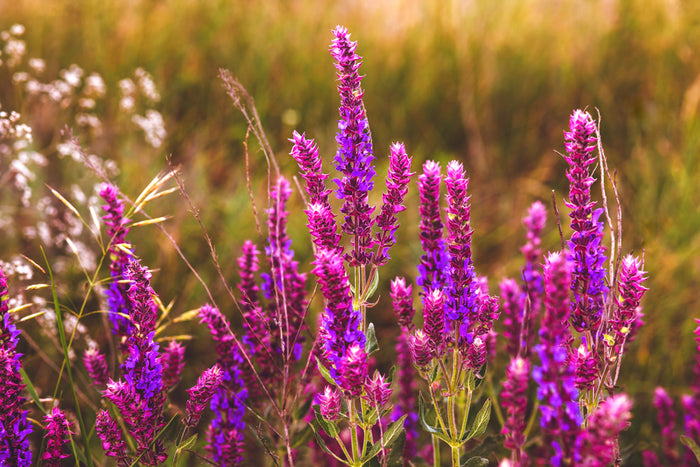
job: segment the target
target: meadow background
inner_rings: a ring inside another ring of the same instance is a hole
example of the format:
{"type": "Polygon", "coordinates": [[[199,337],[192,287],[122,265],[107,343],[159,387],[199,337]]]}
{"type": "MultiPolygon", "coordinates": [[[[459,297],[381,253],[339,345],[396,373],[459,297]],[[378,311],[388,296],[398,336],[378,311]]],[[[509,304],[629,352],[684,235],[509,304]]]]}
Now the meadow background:
{"type": "MultiPolygon", "coordinates": [[[[488,275],[493,292],[501,278],[518,276],[524,232],[521,221],[527,206],[538,198],[550,206],[552,188],[563,213],[562,195],[567,192],[564,161],[555,151],[563,151],[563,131],[573,108],[600,109],[603,144],[612,169],[616,170],[623,208],[623,252],[644,253],[649,290],[643,301],[646,324],[626,355],[621,382],[636,404],[630,441],[642,444],[652,436],[651,392],[662,383],[674,397],[687,391],[693,380],[695,318],[700,317],[700,2],[675,0],[601,0],[597,1],[511,0],[433,1],[189,0],[0,0],[0,31],[23,23],[28,57],[42,57],[46,61],[45,77],[75,64],[104,78],[107,93],[98,110],[102,119],[100,131],[72,127],[85,150],[115,162],[119,172],[113,179],[132,200],[165,167],[168,154],[183,173],[184,183],[211,236],[230,286],[237,282],[235,259],[245,238],[260,239],[246,183],[247,169],[263,223],[268,167],[254,138],[248,138],[249,170],[245,162],[246,121],[233,106],[217,76],[220,67],[229,69],[255,100],[261,121],[285,177],[297,174],[288,139],[295,128],[318,140],[327,172],[335,149],[338,99],[335,88],[335,71],[328,50],[333,26],[347,25],[363,58],[365,98],[380,174],[386,173],[389,143],[400,139],[414,158],[414,172],[428,159],[463,161],[470,179],[476,271],[488,275]],[[159,148],[150,146],[118,105],[118,82],[139,67],[151,74],[161,96],[153,105],[163,116],[167,135],[159,148]]],[[[52,156],[62,128],[75,117],[76,110],[26,98],[6,66],[0,69],[0,100],[3,110],[18,110],[34,130],[34,148],[50,159],[37,173],[36,189],[46,191],[45,182],[68,197],[76,183],[89,194],[99,178],[73,161],[52,156]]],[[[152,285],[164,302],[174,301],[174,316],[206,302],[204,290],[163,234],[150,226],[132,230],[129,236],[144,264],[155,269],[152,285]]],[[[210,287],[221,309],[236,323],[240,318],[211,264],[207,245],[184,200],[176,194],[149,204],[150,216],[172,216],[163,224],[210,287]]],[[[0,257],[6,261],[21,253],[39,262],[41,241],[24,236],[22,228],[44,215],[38,206],[19,207],[14,191],[0,185],[4,229],[0,257]]],[[[400,216],[399,242],[381,278],[381,291],[397,273],[414,279],[419,255],[417,210],[409,209],[400,216]]],[[[296,192],[290,201],[290,232],[297,259],[308,268],[311,246],[301,197],[296,192]]],[[[378,325],[384,365],[391,360],[391,344],[398,331],[386,293],[371,318],[378,325]]],[[[54,262],[64,254],[67,265],[60,291],[79,302],[83,278],[65,248],[45,246],[54,262]]],[[[187,324],[179,331],[203,337],[188,344],[188,361],[214,363],[205,329],[187,324]]],[[[31,376],[46,364],[25,341],[23,365],[31,376]]],[[[559,239],[554,218],[549,215],[543,250],[558,249],[559,239]]],[[[412,183],[406,205],[417,206],[417,188],[412,183]]],[[[28,321],[23,338],[39,326],[28,321]]]]}

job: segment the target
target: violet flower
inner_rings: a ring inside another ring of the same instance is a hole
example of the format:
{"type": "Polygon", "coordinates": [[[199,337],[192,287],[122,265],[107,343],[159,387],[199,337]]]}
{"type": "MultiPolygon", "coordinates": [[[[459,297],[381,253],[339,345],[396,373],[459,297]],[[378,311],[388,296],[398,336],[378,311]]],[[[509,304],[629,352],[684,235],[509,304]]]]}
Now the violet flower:
{"type": "Polygon", "coordinates": [[[428,340],[428,347],[432,355],[437,358],[441,358],[445,350],[445,308],[443,291],[436,289],[428,293],[424,298],[424,325],[423,330],[428,340]]]}
{"type": "Polygon", "coordinates": [[[163,387],[166,392],[173,388],[178,383],[185,364],[185,348],[182,344],[175,340],[171,340],[168,346],[164,349],[163,353],[160,357],[160,361],[162,366],[163,378],[163,387]]]}
{"type": "Polygon", "coordinates": [[[93,343],[85,352],[83,356],[83,362],[93,385],[100,386],[106,386],[109,379],[109,371],[105,355],[99,351],[99,350],[93,343]]]}
{"type": "Polygon", "coordinates": [[[523,300],[524,296],[519,286],[515,280],[506,278],[501,281],[499,285],[501,296],[503,299],[503,336],[506,343],[506,349],[508,354],[512,357],[518,356],[523,348],[523,323],[525,304],[523,300]]]}
{"type": "Polygon", "coordinates": [[[0,393],[0,465],[15,465],[21,467],[30,466],[32,461],[32,454],[29,444],[29,437],[32,431],[32,427],[27,418],[28,411],[23,409],[26,400],[22,394],[24,387],[20,373],[20,355],[17,350],[19,331],[14,324],[12,317],[9,312],[7,278],[0,268],[0,379],[3,385],[3,389],[0,393]]]}
{"type": "Polygon", "coordinates": [[[106,292],[108,302],[109,316],[113,326],[112,330],[114,334],[123,338],[129,334],[131,323],[125,316],[129,315],[128,285],[124,280],[125,269],[129,262],[129,254],[118,246],[127,244],[126,237],[129,231],[127,225],[128,219],[124,218],[124,203],[119,197],[120,193],[118,187],[109,183],[101,184],[99,193],[106,203],[103,208],[106,212],[103,218],[107,230],[107,234],[110,239],[108,250],[110,254],[111,261],[109,266],[112,279],[106,292]]]}
{"type": "Polygon", "coordinates": [[[394,312],[397,317],[400,328],[404,331],[411,331],[414,326],[412,322],[415,312],[413,307],[412,290],[412,286],[406,283],[405,278],[397,277],[391,282],[391,295],[394,312]]]}
{"type": "Polygon", "coordinates": [[[244,325],[252,327],[246,331],[255,334],[264,328],[259,329],[247,321],[251,318],[247,316],[255,309],[260,309],[259,294],[260,290],[257,283],[255,276],[259,269],[259,262],[258,258],[259,252],[255,244],[251,240],[247,240],[243,243],[241,256],[237,260],[238,268],[240,279],[238,286],[241,293],[241,307],[245,318],[244,325]]]}
{"type": "Polygon", "coordinates": [[[375,372],[373,379],[366,379],[364,387],[365,389],[363,397],[370,406],[376,409],[380,409],[387,403],[392,392],[391,385],[379,372],[375,372]]]}
{"type": "Polygon", "coordinates": [[[423,173],[419,176],[418,185],[420,201],[420,241],[424,254],[420,257],[418,284],[423,287],[424,295],[435,289],[442,289],[445,283],[448,266],[446,248],[443,239],[443,224],[440,213],[440,186],[442,179],[440,165],[433,161],[427,161],[423,166],[423,173]]]}
{"type": "Polygon", "coordinates": [[[575,386],[575,376],[572,368],[566,364],[568,355],[567,347],[571,339],[571,333],[567,323],[570,313],[569,298],[572,264],[564,253],[557,252],[549,254],[544,265],[545,309],[539,333],[541,343],[533,348],[539,357],[541,363],[533,368],[533,377],[539,386],[537,391],[541,414],[540,423],[547,452],[553,466],[567,465],[577,460],[575,444],[583,419],[577,402],[578,392],[575,386]]]}
{"type": "Polygon", "coordinates": [[[569,165],[567,176],[570,183],[569,200],[564,203],[572,210],[570,215],[573,234],[569,243],[569,249],[574,265],[572,276],[571,288],[574,292],[574,300],[571,304],[571,322],[577,331],[595,331],[599,327],[603,311],[607,289],[605,282],[605,249],[602,242],[604,223],[599,219],[604,209],[593,209],[596,203],[591,200],[591,186],[595,180],[592,176],[591,165],[597,160],[594,153],[596,141],[596,124],[587,112],[575,110],[570,119],[570,131],[565,133],[567,156],[564,157],[569,165]]]}
{"type": "Polygon", "coordinates": [[[44,462],[43,465],[50,467],[60,467],[63,459],[71,456],[66,452],[65,446],[70,440],[70,424],[66,419],[65,414],[58,407],[54,407],[51,412],[44,417],[45,428],[46,432],[45,437],[47,441],[47,446],[42,458],[44,462]]]}
{"type": "Polygon", "coordinates": [[[373,262],[379,266],[384,264],[389,260],[388,249],[396,243],[396,231],[398,227],[397,213],[405,210],[403,202],[408,189],[408,184],[413,174],[410,170],[412,158],[407,156],[403,143],[393,143],[390,149],[389,168],[386,180],[387,191],[383,194],[383,203],[379,214],[376,219],[376,223],[381,231],[376,234],[377,251],[373,262]]]}
{"type": "Polygon", "coordinates": [[[340,393],[329,386],[326,386],[323,393],[318,394],[318,400],[320,407],[320,412],[324,420],[333,421],[339,418],[341,408],[340,393]]]}
{"type": "Polygon", "coordinates": [[[186,404],[186,417],[183,421],[187,427],[194,427],[199,423],[202,413],[213,397],[220,385],[222,380],[222,370],[217,364],[209,369],[205,370],[199,378],[196,385],[186,391],[189,393],[189,399],[186,404]]]}
{"type": "Polygon", "coordinates": [[[542,261],[541,240],[541,233],[544,227],[546,219],[546,207],[539,201],[535,201],[528,209],[527,214],[523,219],[527,232],[526,236],[527,242],[521,249],[526,261],[525,266],[522,272],[523,288],[530,302],[523,304],[526,311],[523,315],[522,326],[525,331],[524,336],[526,340],[521,344],[523,355],[527,357],[534,341],[538,319],[542,304],[542,298],[544,291],[543,279],[540,265],[542,261]]]}
{"type": "Polygon", "coordinates": [[[345,396],[351,398],[361,396],[365,382],[368,376],[368,364],[367,355],[364,350],[364,346],[356,342],[347,347],[345,356],[341,359],[337,365],[337,369],[339,374],[338,381],[338,385],[345,396]]]}
{"type": "Polygon", "coordinates": [[[616,307],[613,309],[613,313],[608,323],[609,328],[608,332],[611,336],[615,352],[620,354],[623,350],[623,346],[632,330],[633,323],[637,318],[641,299],[647,288],[642,285],[646,281],[645,273],[642,269],[641,260],[630,255],[626,255],[622,260],[618,274],[617,291],[615,298],[616,307]]]}
{"type": "Polygon", "coordinates": [[[575,370],[575,381],[576,387],[581,393],[594,388],[601,364],[599,354],[594,350],[588,350],[586,345],[580,345],[578,349],[572,352],[569,357],[570,363],[575,370]]]}
{"type": "Polygon", "coordinates": [[[425,333],[421,329],[417,329],[410,339],[409,343],[412,356],[416,366],[422,369],[426,369],[432,360],[432,352],[430,346],[429,340],[425,333]]]}
{"type": "Polygon", "coordinates": [[[219,310],[209,305],[202,306],[199,313],[201,321],[207,325],[215,342],[218,355],[217,363],[221,369],[222,375],[222,381],[211,401],[210,408],[214,413],[214,417],[206,433],[207,445],[207,450],[214,461],[227,466],[239,465],[243,458],[243,436],[245,428],[244,420],[247,391],[242,369],[247,365],[233,336],[227,319],[221,314],[219,310]]]}
{"type": "Polygon", "coordinates": [[[524,433],[526,426],[527,392],[531,362],[517,355],[511,361],[506,371],[505,379],[500,397],[501,405],[507,416],[501,432],[505,437],[504,446],[512,451],[512,466],[517,467],[523,467],[529,464],[522,448],[525,441],[524,433]]]}
{"type": "Polygon", "coordinates": [[[100,410],[97,415],[96,419],[95,428],[96,432],[102,443],[102,447],[106,455],[117,459],[118,466],[127,466],[131,465],[131,460],[127,454],[127,447],[125,442],[122,437],[122,432],[118,424],[106,410],[100,410]]]}
{"type": "Polygon", "coordinates": [[[615,462],[619,455],[617,444],[619,433],[628,427],[631,416],[632,403],[624,393],[606,398],[588,418],[587,428],[577,440],[577,449],[581,459],[577,465],[583,465],[593,467],[605,467],[615,462]]]}
{"type": "Polygon", "coordinates": [[[340,384],[340,378],[341,360],[345,358],[348,348],[355,344],[364,347],[366,337],[361,329],[361,318],[359,310],[354,310],[349,281],[343,263],[343,259],[339,252],[319,249],[316,254],[315,267],[313,271],[318,277],[320,289],[326,301],[326,306],[321,319],[320,335],[321,349],[324,357],[331,365],[329,370],[336,383],[340,384]]]}
{"type": "Polygon", "coordinates": [[[337,197],[343,200],[341,211],[345,216],[342,230],[352,238],[353,249],[347,256],[351,266],[366,265],[370,260],[374,242],[371,235],[373,221],[371,216],[374,209],[368,202],[368,193],[372,190],[375,171],[372,163],[374,159],[369,125],[365,112],[362,98],[364,93],[360,86],[362,78],[358,71],[361,64],[361,57],[356,54],[357,42],[350,40],[350,35],[346,27],[338,26],[332,31],[335,37],[329,50],[336,62],[338,81],[337,87],[341,98],[339,111],[340,115],[336,137],[338,148],[334,161],[337,170],[343,174],[342,178],[335,180],[338,186],[337,197]]]}
{"type": "Polygon", "coordinates": [[[665,459],[667,465],[679,465],[680,461],[676,448],[676,414],[674,410],[673,401],[663,387],[657,387],[654,392],[654,397],[653,402],[657,412],[657,421],[661,429],[661,443],[662,453],[665,459]]]}

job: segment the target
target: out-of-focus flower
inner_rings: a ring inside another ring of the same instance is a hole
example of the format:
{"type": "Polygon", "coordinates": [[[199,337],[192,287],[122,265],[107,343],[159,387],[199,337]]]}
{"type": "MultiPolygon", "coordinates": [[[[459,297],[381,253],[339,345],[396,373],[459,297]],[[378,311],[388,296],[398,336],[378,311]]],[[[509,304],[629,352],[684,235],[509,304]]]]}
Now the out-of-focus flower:
{"type": "Polygon", "coordinates": [[[424,295],[431,290],[440,289],[444,286],[448,267],[448,259],[443,238],[443,224],[440,213],[440,186],[442,179],[440,165],[433,161],[427,161],[423,166],[423,173],[419,176],[418,185],[420,201],[420,239],[424,254],[420,257],[419,272],[417,283],[423,287],[424,295]]]}
{"type": "Polygon", "coordinates": [[[58,407],[54,407],[51,412],[44,417],[44,422],[46,425],[46,431],[45,438],[47,441],[47,446],[42,458],[45,466],[54,467],[60,467],[63,459],[70,457],[65,451],[64,446],[69,442],[70,430],[70,424],[66,419],[65,414],[58,407]]]}
{"type": "Polygon", "coordinates": [[[206,406],[208,405],[222,381],[222,372],[220,366],[216,365],[206,370],[205,370],[198,380],[195,386],[187,390],[189,397],[186,406],[186,417],[184,420],[185,425],[189,427],[193,427],[197,425],[206,406]]]}
{"type": "Polygon", "coordinates": [[[181,374],[185,364],[185,347],[179,342],[175,340],[171,340],[168,346],[163,351],[160,360],[163,370],[163,389],[167,392],[179,382],[181,374]]]}
{"type": "Polygon", "coordinates": [[[83,362],[89,375],[92,380],[92,384],[98,386],[106,386],[109,379],[109,372],[105,355],[99,351],[96,345],[91,345],[85,352],[83,358],[83,362]]]}
{"type": "Polygon", "coordinates": [[[500,398],[501,404],[507,415],[503,428],[501,432],[505,437],[504,445],[513,452],[513,461],[515,466],[524,465],[523,460],[524,454],[522,447],[525,441],[524,435],[526,426],[527,392],[530,370],[530,362],[519,356],[512,358],[507,370],[500,398]]]}

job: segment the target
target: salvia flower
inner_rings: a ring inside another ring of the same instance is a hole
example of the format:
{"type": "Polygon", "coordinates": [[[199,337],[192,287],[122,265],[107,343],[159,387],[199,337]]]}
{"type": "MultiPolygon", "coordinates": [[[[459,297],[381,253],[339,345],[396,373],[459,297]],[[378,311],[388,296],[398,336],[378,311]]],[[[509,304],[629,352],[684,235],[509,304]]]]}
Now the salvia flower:
{"type": "Polygon", "coordinates": [[[418,425],[418,415],[415,409],[415,376],[416,372],[413,366],[410,345],[411,336],[407,330],[403,330],[397,338],[396,350],[398,385],[398,401],[392,414],[392,419],[397,420],[406,413],[407,416],[404,422],[404,428],[406,431],[406,441],[404,445],[404,459],[412,459],[415,454],[418,435],[417,427],[418,425]]]}
{"type": "Polygon", "coordinates": [[[105,182],[100,188],[99,194],[106,203],[103,208],[106,213],[103,218],[110,241],[108,250],[110,254],[110,273],[112,280],[106,292],[108,302],[109,316],[113,326],[113,332],[118,336],[123,337],[127,335],[131,324],[126,317],[129,313],[128,285],[124,280],[124,273],[129,260],[129,256],[124,247],[129,229],[127,225],[128,221],[124,216],[124,202],[119,197],[120,193],[118,187],[105,182]]]}
{"type": "Polygon", "coordinates": [[[19,331],[14,324],[9,312],[7,279],[3,272],[0,268],[0,380],[4,388],[0,393],[0,465],[30,466],[32,461],[32,454],[29,444],[29,437],[32,431],[32,427],[27,418],[28,412],[23,407],[26,399],[22,395],[24,388],[20,371],[20,356],[16,349],[18,342],[19,331]]]}
{"type": "Polygon", "coordinates": [[[666,465],[678,465],[680,461],[676,449],[676,414],[673,405],[673,401],[664,388],[658,386],[654,392],[653,402],[657,412],[657,420],[661,429],[661,443],[662,453],[666,461],[666,465]]]}
{"type": "Polygon", "coordinates": [[[104,386],[107,384],[109,377],[109,371],[105,355],[99,351],[99,350],[93,343],[85,352],[83,358],[83,362],[93,385],[100,386],[104,386]]]}
{"type": "Polygon", "coordinates": [[[587,349],[587,346],[581,344],[578,349],[572,352],[570,356],[571,365],[575,370],[575,376],[576,386],[579,391],[583,392],[593,388],[595,384],[599,371],[600,362],[599,361],[599,354],[595,351],[587,349]]]}
{"type": "Polygon", "coordinates": [[[386,191],[383,196],[383,203],[379,214],[376,219],[376,223],[380,230],[376,235],[377,251],[373,262],[378,265],[384,264],[389,260],[388,249],[396,243],[396,231],[398,227],[397,213],[405,210],[403,202],[408,189],[408,184],[413,174],[410,171],[412,158],[408,157],[403,143],[393,143],[390,148],[389,168],[386,180],[386,191]]]}
{"type": "Polygon", "coordinates": [[[293,138],[289,140],[294,143],[291,154],[299,166],[302,177],[306,182],[306,189],[309,204],[317,203],[327,205],[330,192],[325,186],[325,181],[329,175],[322,173],[322,161],[319,153],[318,146],[313,139],[307,139],[305,135],[294,131],[293,138]]]}
{"type": "Polygon", "coordinates": [[[350,40],[350,35],[346,27],[338,26],[333,31],[335,38],[332,42],[330,51],[336,62],[338,81],[337,87],[341,98],[339,110],[340,117],[336,139],[338,149],[334,160],[336,168],[344,176],[335,180],[338,185],[337,197],[343,200],[341,211],[345,216],[342,230],[352,238],[353,250],[348,256],[351,266],[366,264],[370,261],[373,242],[371,231],[373,225],[372,214],[374,207],[370,206],[368,200],[368,193],[372,190],[375,171],[372,163],[374,159],[369,125],[365,112],[362,98],[364,93],[360,86],[362,78],[359,73],[362,58],[356,54],[357,42],[350,40]]]}
{"type": "Polygon", "coordinates": [[[519,286],[515,280],[506,278],[501,281],[499,285],[501,296],[503,299],[503,336],[506,343],[506,348],[509,355],[513,357],[520,354],[522,348],[524,308],[525,304],[523,300],[524,296],[519,286]]]}
{"type": "Polygon", "coordinates": [[[637,318],[641,299],[647,289],[643,284],[646,279],[644,270],[642,270],[641,260],[631,255],[627,255],[622,260],[618,274],[617,289],[617,293],[615,299],[616,306],[610,319],[609,324],[609,333],[615,346],[617,351],[621,351],[622,346],[631,332],[634,322],[637,318]]]}
{"type": "Polygon", "coordinates": [[[617,440],[620,432],[626,429],[630,425],[632,401],[624,394],[619,394],[605,399],[588,418],[588,427],[577,440],[578,452],[581,457],[579,465],[595,467],[605,467],[616,461],[619,455],[617,451],[617,440]]]}
{"type": "Polygon", "coordinates": [[[341,235],[337,231],[335,216],[329,203],[310,203],[305,211],[308,219],[308,226],[313,240],[317,247],[329,250],[343,251],[339,244],[341,235]]]}
{"type": "Polygon", "coordinates": [[[526,262],[522,272],[523,287],[528,300],[524,305],[526,311],[523,315],[523,321],[522,325],[525,332],[525,340],[523,350],[523,355],[527,356],[534,341],[536,325],[541,308],[544,289],[541,267],[542,258],[541,243],[541,233],[544,227],[546,219],[546,208],[540,201],[535,201],[528,209],[527,214],[522,220],[527,229],[526,238],[527,242],[521,249],[526,262]]]}
{"type": "Polygon", "coordinates": [[[338,383],[343,392],[346,397],[356,397],[362,394],[363,387],[368,375],[368,366],[367,355],[363,346],[356,342],[347,348],[346,353],[343,359],[341,359],[338,365],[339,379],[338,383]]]}
{"type": "Polygon", "coordinates": [[[439,358],[444,353],[445,343],[445,311],[444,294],[440,289],[436,289],[429,292],[424,298],[424,324],[423,331],[427,337],[429,349],[432,355],[439,358]]]}
{"type": "Polygon", "coordinates": [[[185,364],[185,348],[182,344],[175,340],[171,340],[168,346],[164,349],[163,353],[160,357],[160,361],[162,366],[163,378],[163,387],[165,391],[169,390],[179,382],[181,374],[185,364]]]}
{"type": "Polygon", "coordinates": [[[417,329],[413,335],[411,335],[410,344],[410,348],[413,359],[416,365],[420,368],[426,368],[430,363],[432,359],[432,354],[429,339],[421,329],[417,329]]]}
{"type": "Polygon", "coordinates": [[[565,133],[568,169],[567,174],[570,183],[569,198],[565,203],[571,210],[570,217],[573,234],[569,243],[569,250],[574,263],[571,287],[574,293],[574,300],[571,304],[571,322],[577,331],[597,330],[600,324],[607,292],[605,281],[605,249],[602,242],[604,223],[600,219],[603,209],[593,209],[596,203],[591,200],[591,186],[594,182],[591,165],[597,160],[594,152],[597,139],[595,122],[587,112],[575,110],[570,119],[570,131],[565,133]]]}
{"type": "Polygon", "coordinates": [[[419,176],[418,183],[420,202],[420,241],[424,254],[420,257],[418,284],[423,287],[424,293],[428,293],[430,290],[441,289],[445,283],[445,276],[448,266],[446,249],[443,237],[443,224],[440,212],[440,188],[442,177],[440,165],[433,161],[427,161],[423,166],[423,173],[419,176]]]}
{"type": "Polygon", "coordinates": [[[95,426],[96,432],[102,443],[103,449],[106,455],[117,459],[118,466],[131,465],[131,461],[127,453],[127,447],[125,442],[122,437],[122,432],[118,424],[106,410],[100,410],[97,415],[95,426]]]}
{"type": "Polygon", "coordinates": [[[70,441],[70,424],[66,419],[65,414],[58,407],[54,407],[51,412],[44,417],[45,428],[46,432],[45,437],[47,441],[47,446],[43,456],[44,465],[51,467],[60,467],[63,459],[71,456],[66,452],[65,445],[70,441]]]}
{"type": "Polygon", "coordinates": [[[331,363],[330,373],[339,385],[340,362],[346,355],[346,349],[356,343],[364,347],[365,336],[361,328],[361,317],[359,311],[354,309],[351,294],[349,281],[343,263],[343,259],[339,252],[319,249],[316,254],[315,267],[313,271],[318,277],[321,291],[326,300],[326,307],[321,319],[320,340],[324,358],[331,363]]]}
{"type": "Polygon", "coordinates": [[[326,386],[323,393],[318,395],[318,400],[320,407],[320,412],[324,419],[329,421],[333,421],[339,418],[341,408],[340,397],[340,393],[329,386],[326,386]]]}
{"type": "Polygon", "coordinates": [[[206,370],[205,370],[198,380],[196,385],[187,390],[189,397],[186,406],[186,412],[185,425],[189,427],[194,427],[198,423],[202,413],[213,397],[220,385],[222,380],[222,372],[220,366],[216,365],[206,370]]]}
{"type": "Polygon", "coordinates": [[[387,403],[392,392],[389,382],[379,372],[375,372],[373,379],[367,379],[365,383],[365,390],[364,399],[369,403],[371,407],[380,408],[387,403]]]}
{"type": "Polygon", "coordinates": [[[504,445],[513,452],[512,459],[515,466],[521,466],[524,454],[521,449],[525,441],[524,433],[526,426],[527,392],[530,370],[530,361],[516,355],[511,361],[507,369],[504,383],[500,398],[501,404],[507,415],[501,432],[505,437],[504,445]]]}
{"type": "Polygon", "coordinates": [[[412,286],[406,283],[405,278],[397,277],[391,282],[391,295],[394,312],[398,319],[399,326],[404,330],[412,330],[413,326],[412,322],[415,312],[413,307],[412,292],[412,286]]]}
{"type": "Polygon", "coordinates": [[[551,457],[551,464],[555,466],[568,465],[576,460],[575,441],[579,433],[583,420],[577,400],[578,392],[576,388],[574,370],[567,364],[568,352],[568,344],[571,339],[571,333],[567,323],[570,313],[569,298],[572,264],[565,254],[556,252],[548,255],[544,267],[545,299],[545,308],[540,330],[540,344],[534,348],[540,360],[540,365],[533,368],[533,378],[538,384],[537,396],[541,403],[540,408],[541,414],[540,423],[546,447],[551,457]]]}

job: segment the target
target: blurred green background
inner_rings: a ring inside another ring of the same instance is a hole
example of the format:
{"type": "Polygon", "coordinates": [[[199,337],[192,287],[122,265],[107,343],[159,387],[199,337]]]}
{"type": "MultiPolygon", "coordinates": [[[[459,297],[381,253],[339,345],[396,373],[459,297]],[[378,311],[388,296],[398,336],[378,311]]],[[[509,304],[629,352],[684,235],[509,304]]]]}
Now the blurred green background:
{"type": "MultiPolygon", "coordinates": [[[[538,198],[551,206],[551,190],[555,188],[560,211],[567,187],[561,150],[570,112],[576,108],[600,109],[603,142],[611,169],[615,170],[623,205],[623,251],[645,256],[649,290],[643,303],[646,323],[627,355],[620,382],[646,409],[653,387],[663,383],[675,397],[687,391],[695,376],[694,317],[699,317],[700,263],[700,3],[688,0],[600,0],[596,1],[514,0],[429,1],[193,0],[0,0],[0,31],[18,22],[26,26],[27,56],[46,59],[46,77],[74,63],[103,76],[108,91],[103,111],[104,132],[99,138],[75,133],[94,153],[117,162],[121,174],[114,180],[131,199],[166,165],[166,154],[181,167],[187,189],[212,237],[230,285],[236,284],[235,259],[245,238],[258,238],[246,184],[244,151],[247,123],[226,95],[217,74],[220,67],[227,68],[249,90],[283,174],[291,178],[297,173],[288,141],[294,128],[317,140],[329,172],[337,119],[335,72],[328,50],[333,26],[347,25],[362,57],[366,106],[372,130],[380,178],[385,172],[389,143],[401,139],[414,159],[414,172],[428,159],[463,161],[471,178],[475,265],[479,273],[488,275],[494,292],[501,277],[518,275],[524,232],[520,222],[528,205],[538,198]],[[124,124],[116,99],[119,81],[140,67],[151,73],[162,97],[156,107],[164,117],[168,136],[159,150],[144,145],[135,130],[130,138],[110,129],[124,124]]],[[[207,297],[160,231],[142,228],[130,234],[137,251],[156,272],[153,285],[165,302],[175,299],[176,313],[196,307],[207,297]]],[[[237,316],[211,264],[201,232],[178,194],[150,208],[151,216],[173,215],[165,226],[209,284],[220,306],[237,316]]],[[[419,254],[416,208],[402,214],[398,245],[382,275],[382,291],[396,273],[414,278],[419,254]]],[[[301,198],[296,192],[291,201],[290,229],[299,261],[309,271],[310,245],[301,198]]],[[[47,120],[45,109],[26,106],[6,69],[0,75],[0,98],[4,109],[18,109],[31,123],[47,120]]],[[[267,170],[261,150],[250,138],[250,172],[262,222],[267,170]]],[[[385,291],[375,321],[382,322],[385,342],[390,343],[396,332],[385,291]]],[[[35,258],[37,246],[16,239],[0,246],[0,255],[7,258],[21,248],[35,258]]],[[[543,249],[558,249],[558,235],[554,218],[549,216],[543,249]]],[[[37,151],[55,143],[56,129],[48,125],[49,136],[34,128],[37,151]]],[[[69,185],[74,174],[67,169],[60,177],[52,175],[57,188],[69,185]]],[[[648,437],[652,425],[644,421],[635,428],[648,437]]],[[[412,184],[407,205],[417,204],[416,187],[412,184]]],[[[206,338],[190,352],[207,347],[206,338]]]]}

